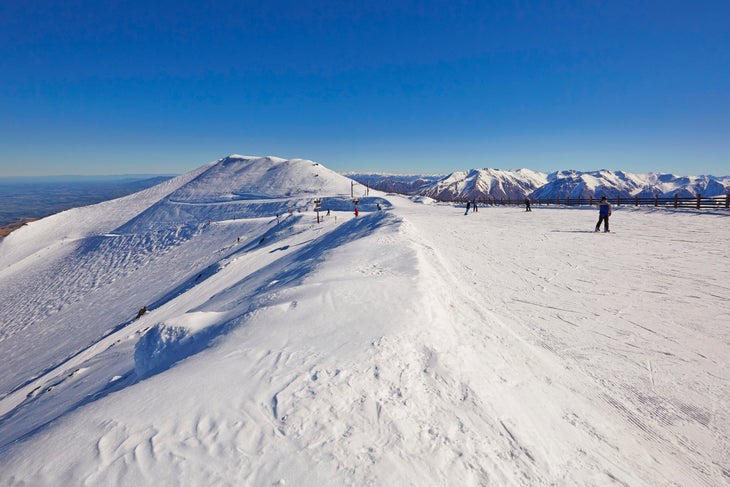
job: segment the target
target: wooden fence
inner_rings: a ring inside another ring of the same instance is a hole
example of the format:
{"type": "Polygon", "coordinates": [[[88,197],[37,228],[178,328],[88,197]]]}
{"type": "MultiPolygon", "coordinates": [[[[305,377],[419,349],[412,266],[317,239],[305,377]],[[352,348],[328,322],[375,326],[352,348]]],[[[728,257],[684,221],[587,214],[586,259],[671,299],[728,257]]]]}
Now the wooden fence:
{"type": "MultiPolygon", "coordinates": [[[[676,195],[668,198],[656,196],[652,197],[618,197],[609,200],[613,205],[638,206],[650,206],[666,208],[718,209],[723,208],[730,209],[730,194],[710,197],[703,197],[699,194],[695,197],[680,197],[676,195]]],[[[593,197],[585,198],[557,198],[543,199],[538,198],[530,200],[532,205],[551,205],[578,206],[598,204],[599,200],[593,197]]],[[[515,200],[491,198],[487,200],[477,200],[481,205],[524,205],[524,199],[515,200]]]]}

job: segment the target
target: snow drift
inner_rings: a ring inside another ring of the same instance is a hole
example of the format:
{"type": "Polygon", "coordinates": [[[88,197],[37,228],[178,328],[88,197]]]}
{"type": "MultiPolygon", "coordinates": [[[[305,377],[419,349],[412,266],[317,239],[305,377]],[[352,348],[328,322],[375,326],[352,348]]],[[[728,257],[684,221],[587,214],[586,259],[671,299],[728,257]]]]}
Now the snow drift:
{"type": "Polygon", "coordinates": [[[355,188],[361,214],[355,218],[350,181],[311,161],[230,156],[137,195],[55,215],[18,230],[0,243],[0,482],[5,485],[386,485],[728,485],[730,481],[727,361],[730,337],[724,324],[730,319],[730,258],[721,243],[730,238],[727,214],[618,209],[612,217],[613,234],[593,234],[594,210],[554,208],[526,212],[498,206],[465,216],[463,210],[421,196],[416,201],[355,188]]]}

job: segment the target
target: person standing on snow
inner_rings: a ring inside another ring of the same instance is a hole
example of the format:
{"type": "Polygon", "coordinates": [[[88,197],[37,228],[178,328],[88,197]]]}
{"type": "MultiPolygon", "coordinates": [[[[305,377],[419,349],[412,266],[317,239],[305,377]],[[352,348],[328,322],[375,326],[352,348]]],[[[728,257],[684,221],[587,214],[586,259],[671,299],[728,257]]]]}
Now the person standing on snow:
{"type": "Polygon", "coordinates": [[[597,225],[596,223],[595,232],[598,232],[602,221],[604,224],[604,232],[610,232],[609,227],[609,217],[612,213],[612,206],[607,200],[606,196],[602,196],[600,201],[598,205],[599,207],[599,219],[597,225]]]}
{"type": "Polygon", "coordinates": [[[526,197],[525,199],[525,203],[526,211],[529,212],[531,211],[531,202],[529,198],[530,197],[526,197]]]}
{"type": "Polygon", "coordinates": [[[471,203],[469,202],[466,203],[466,208],[465,215],[467,215],[469,211],[471,203]]]}

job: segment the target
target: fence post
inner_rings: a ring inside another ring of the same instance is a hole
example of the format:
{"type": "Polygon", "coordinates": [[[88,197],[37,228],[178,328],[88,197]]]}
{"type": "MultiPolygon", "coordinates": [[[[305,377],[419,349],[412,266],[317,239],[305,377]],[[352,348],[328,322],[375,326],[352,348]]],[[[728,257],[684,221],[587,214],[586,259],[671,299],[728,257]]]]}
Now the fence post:
{"type": "Polygon", "coordinates": [[[674,208],[677,209],[678,207],[678,194],[675,193],[674,198],[674,208]]]}
{"type": "Polygon", "coordinates": [[[618,195],[617,198],[617,206],[620,205],[620,200],[621,202],[620,198],[620,195],[618,195]]]}
{"type": "Polygon", "coordinates": [[[730,208],[730,194],[729,192],[726,196],[725,207],[726,208],[730,208]]]}
{"type": "Polygon", "coordinates": [[[635,198],[635,206],[638,207],[639,205],[639,199],[638,194],[635,198]]]}
{"type": "Polygon", "coordinates": [[[654,206],[657,207],[658,205],[658,196],[659,195],[655,194],[654,199],[654,206]]]}
{"type": "Polygon", "coordinates": [[[701,207],[701,194],[698,193],[697,195],[697,199],[696,208],[697,209],[699,210],[701,207]]]}
{"type": "Polygon", "coordinates": [[[593,196],[591,195],[589,199],[589,202],[590,206],[593,206],[594,202],[593,204],[593,196]]]}

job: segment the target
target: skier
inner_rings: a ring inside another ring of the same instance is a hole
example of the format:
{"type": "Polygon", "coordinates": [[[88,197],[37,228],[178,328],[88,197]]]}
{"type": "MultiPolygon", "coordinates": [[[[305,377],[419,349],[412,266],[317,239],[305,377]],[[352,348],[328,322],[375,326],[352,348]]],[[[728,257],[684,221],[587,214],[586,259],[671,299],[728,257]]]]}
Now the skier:
{"type": "Polygon", "coordinates": [[[142,316],[147,312],[147,308],[146,305],[139,310],[136,318],[138,319],[142,316]]]}
{"type": "Polygon", "coordinates": [[[472,203],[473,208],[473,212],[478,212],[477,200],[475,199],[472,203]]]}
{"type": "Polygon", "coordinates": [[[355,212],[355,217],[358,217],[359,215],[359,210],[357,206],[355,208],[354,214],[355,212]]]}
{"type": "Polygon", "coordinates": [[[529,212],[531,211],[531,202],[529,198],[527,196],[525,199],[525,203],[526,211],[529,212]]]}
{"type": "Polygon", "coordinates": [[[604,224],[604,232],[610,232],[609,227],[609,217],[612,213],[612,206],[607,200],[606,196],[602,196],[599,205],[599,219],[597,225],[596,223],[595,232],[598,232],[602,221],[604,224]]]}
{"type": "Polygon", "coordinates": [[[470,207],[471,203],[469,202],[466,203],[466,208],[465,215],[467,215],[470,209],[470,207]]]}

